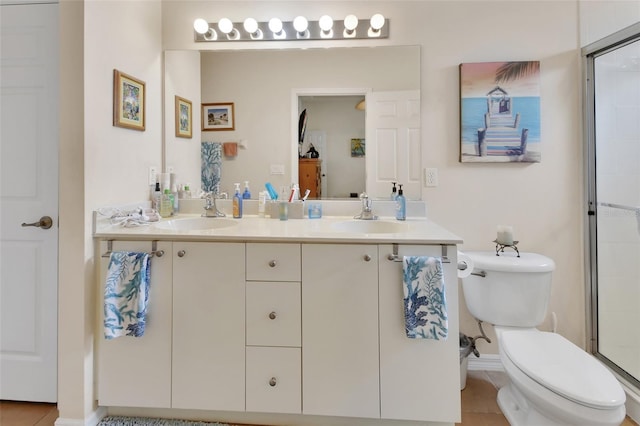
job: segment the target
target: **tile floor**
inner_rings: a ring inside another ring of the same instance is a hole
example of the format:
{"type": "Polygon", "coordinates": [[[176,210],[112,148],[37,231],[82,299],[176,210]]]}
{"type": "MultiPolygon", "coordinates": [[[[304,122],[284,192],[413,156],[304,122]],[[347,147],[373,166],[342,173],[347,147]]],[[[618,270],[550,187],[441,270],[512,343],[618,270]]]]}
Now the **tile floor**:
{"type": "MultiPolygon", "coordinates": [[[[462,392],[462,422],[455,425],[468,426],[510,426],[499,409],[496,400],[497,390],[505,383],[506,379],[504,373],[487,371],[469,371],[465,388],[462,392]]],[[[0,426],[53,426],[58,415],[55,404],[31,403],[0,401],[0,426]]],[[[635,422],[627,418],[621,426],[639,426],[635,422]]]]}

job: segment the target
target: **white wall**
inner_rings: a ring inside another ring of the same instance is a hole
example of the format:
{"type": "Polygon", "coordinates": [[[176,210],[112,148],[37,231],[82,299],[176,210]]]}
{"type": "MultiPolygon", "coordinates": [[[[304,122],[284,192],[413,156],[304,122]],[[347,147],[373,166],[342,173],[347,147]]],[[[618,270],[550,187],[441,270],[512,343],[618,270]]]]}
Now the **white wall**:
{"type": "Polygon", "coordinates": [[[597,1],[589,0],[579,0],[579,7],[580,37],[580,46],[584,47],[589,44],[599,40],[611,34],[640,21],[640,0],[601,0],[597,1]]]}

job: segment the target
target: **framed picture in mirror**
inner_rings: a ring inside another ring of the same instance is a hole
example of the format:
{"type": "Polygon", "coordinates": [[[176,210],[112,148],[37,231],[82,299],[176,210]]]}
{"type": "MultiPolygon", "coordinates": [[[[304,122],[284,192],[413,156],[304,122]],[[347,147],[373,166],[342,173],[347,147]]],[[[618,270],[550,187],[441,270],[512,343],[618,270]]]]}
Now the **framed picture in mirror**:
{"type": "Polygon", "coordinates": [[[119,71],[120,70],[114,69],[114,109],[113,126],[122,127],[141,131],[145,131],[145,82],[119,71]]]}
{"type": "Polygon", "coordinates": [[[175,98],[175,136],[183,138],[192,138],[192,102],[186,99],[176,95],[175,98]]]}
{"type": "Polygon", "coordinates": [[[235,130],[235,126],[234,103],[202,103],[202,131],[216,131],[225,130],[223,131],[235,130]]]}

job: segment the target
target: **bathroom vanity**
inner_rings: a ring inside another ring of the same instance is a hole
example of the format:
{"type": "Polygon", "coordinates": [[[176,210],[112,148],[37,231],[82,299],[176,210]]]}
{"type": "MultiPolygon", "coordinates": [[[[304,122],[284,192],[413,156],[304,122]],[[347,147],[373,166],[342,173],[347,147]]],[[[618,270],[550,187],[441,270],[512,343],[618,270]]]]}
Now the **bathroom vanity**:
{"type": "Polygon", "coordinates": [[[458,332],[458,287],[456,271],[456,246],[461,239],[426,219],[409,218],[404,224],[385,217],[378,221],[358,221],[345,216],[283,221],[252,216],[237,220],[183,215],[152,225],[127,229],[102,220],[96,223],[97,255],[101,260],[101,285],[104,285],[109,250],[152,251],[150,297],[146,333],[140,338],[103,339],[101,298],[96,330],[98,354],[97,382],[98,403],[113,414],[207,419],[242,423],[292,425],[369,424],[373,425],[452,424],[460,419],[458,332]],[[410,339],[405,336],[401,256],[406,255],[443,256],[449,332],[446,340],[410,339]]]}

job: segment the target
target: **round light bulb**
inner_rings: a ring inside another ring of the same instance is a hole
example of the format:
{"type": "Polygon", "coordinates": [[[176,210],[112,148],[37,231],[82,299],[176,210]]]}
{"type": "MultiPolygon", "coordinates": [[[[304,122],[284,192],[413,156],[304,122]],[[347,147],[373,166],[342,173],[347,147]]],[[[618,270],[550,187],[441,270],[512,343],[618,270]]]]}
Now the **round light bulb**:
{"type": "Polygon", "coordinates": [[[383,15],[378,13],[372,16],[370,20],[370,24],[372,29],[376,31],[378,31],[383,27],[385,23],[385,19],[383,15]]]}
{"type": "Polygon", "coordinates": [[[209,30],[209,25],[207,21],[201,18],[197,18],[194,22],[193,26],[195,31],[200,34],[204,34],[208,32],[209,30]]]}
{"type": "Polygon", "coordinates": [[[276,34],[281,32],[283,28],[283,24],[281,20],[278,18],[271,18],[268,24],[270,31],[271,31],[276,34]]]}
{"type": "Polygon", "coordinates": [[[248,33],[253,34],[258,30],[258,25],[257,21],[253,18],[247,18],[244,22],[244,28],[248,33]]]}
{"type": "Polygon", "coordinates": [[[233,31],[233,24],[230,19],[226,18],[222,18],[218,23],[218,27],[222,33],[227,34],[228,34],[233,31]]]}
{"type": "Polygon", "coordinates": [[[333,20],[330,16],[326,15],[324,15],[320,17],[319,21],[319,25],[322,30],[326,32],[330,31],[332,29],[333,25],[333,20]]]}
{"type": "Polygon", "coordinates": [[[346,30],[351,31],[355,30],[358,24],[358,18],[354,15],[349,15],[345,17],[344,22],[344,26],[346,30]]]}
{"type": "Polygon", "coordinates": [[[302,16],[298,16],[294,19],[293,24],[294,28],[297,32],[302,33],[303,33],[307,30],[308,26],[308,22],[306,18],[302,16]]]}

